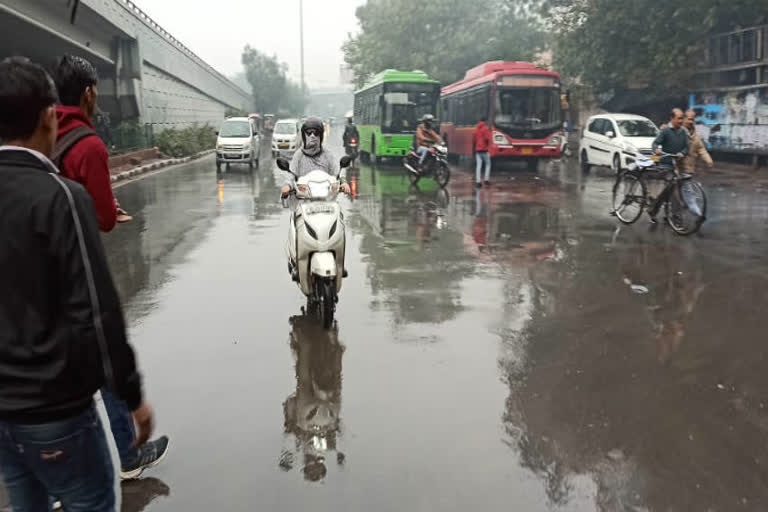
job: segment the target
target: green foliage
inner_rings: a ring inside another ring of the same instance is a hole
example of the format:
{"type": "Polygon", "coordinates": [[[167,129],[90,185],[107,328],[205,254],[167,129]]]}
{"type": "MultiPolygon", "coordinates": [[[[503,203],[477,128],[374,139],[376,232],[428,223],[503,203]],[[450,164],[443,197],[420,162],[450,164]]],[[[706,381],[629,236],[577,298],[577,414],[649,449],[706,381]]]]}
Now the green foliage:
{"type": "Polygon", "coordinates": [[[256,111],[263,113],[285,112],[298,115],[302,113],[308,101],[308,96],[301,86],[289,80],[286,75],[287,66],[279,62],[275,56],[271,57],[247,45],[243,52],[241,60],[245,70],[245,76],[251,85],[256,111]]]}
{"type": "Polygon", "coordinates": [[[545,37],[520,3],[512,0],[448,0],[417,2],[410,0],[368,0],[366,4],[358,8],[356,13],[362,30],[358,35],[350,36],[343,48],[346,61],[353,71],[358,86],[363,84],[370,76],[384,69],[421,70],[445,84],[461,78],[468,69],[488,60],[532,60],[539,49],[544,46],[545,37]]]}
{"type": "Polygon", "coordinates": [[[246,112],[238,109],[232,108],[227,108],[225,112],[225,117],[248,117],[249,113],[246,112]]]}
{"type": "Polygon", "coordinates": [[[136,120],[127,120],[121,122],[112,134],[112,138],[115,149],[120,151],[125,150],[129,150],[146,147],[147,143],[145,133],[144,126],[136,120]]]}
{"type": "Polygon", "coordinates": [[[201,127],[196,125],[179,130],[174,128],[166,129],[155,137],[156,143],[161,152],[174,158],[178,158],[192,155],[204,150],[214,148],[217,138],[214,128],[207,124],[201,127]]]}
{"type": "Polygon", "coordinates": [[[554,35],[553,40],[554,62],[556,69],[593,87],[599,93],[626,86],[646,87],[651,91],[677,92],[689,89],[689,81],[701,57],[707,34],[743,26],[750,26],[766,20],[768,4],[767,0],[634,0],[621,2],[614,0],[526,0],[527,5],[536,9],[554,35]]]}

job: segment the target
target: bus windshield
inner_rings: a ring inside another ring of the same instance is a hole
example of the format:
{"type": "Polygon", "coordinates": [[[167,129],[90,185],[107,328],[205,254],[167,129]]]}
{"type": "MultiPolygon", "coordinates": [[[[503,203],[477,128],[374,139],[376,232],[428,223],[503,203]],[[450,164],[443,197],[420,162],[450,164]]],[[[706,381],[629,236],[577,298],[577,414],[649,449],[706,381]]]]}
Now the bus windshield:
{"type": "Polygon", "coordinates": [[[561,109],[559,90],[554,88],[508,88],[501,87],[497,90],[495,125],[524,129],[536,129],[553,128],[560,125],[561,109]]]}
{"type": "Polygon", "coordinates": [[[415,133],[420,118],[426,114],[437,115],[438,90],[434,84],[404,83],[400,84],[386,84],[383,96],[383,111],[382,130],[386,133],[415,133]]]}

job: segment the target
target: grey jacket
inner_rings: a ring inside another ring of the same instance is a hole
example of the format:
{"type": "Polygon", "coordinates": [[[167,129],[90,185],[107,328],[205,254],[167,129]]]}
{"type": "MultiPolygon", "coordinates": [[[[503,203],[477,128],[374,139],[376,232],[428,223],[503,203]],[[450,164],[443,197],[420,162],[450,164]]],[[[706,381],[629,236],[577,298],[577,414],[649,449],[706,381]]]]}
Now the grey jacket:
{"type": "MultiPolygon", "coordinates": [[[[290,167],[291,171],[299,177],[302,177],[315,170],[322,170],[335,177],[340,173],[339,163],[331,153],[327,149],[323,149],[319,154],[313,157],[305,155],[300,148],[295,153],[291,162],[290,167]]],[[[288,174],[284,184],[295,188],[295,181],[292,175],[288,174]]],[[[342,169],[339,179],[342,183],[346,181],[346,171],[342,169]]]]}

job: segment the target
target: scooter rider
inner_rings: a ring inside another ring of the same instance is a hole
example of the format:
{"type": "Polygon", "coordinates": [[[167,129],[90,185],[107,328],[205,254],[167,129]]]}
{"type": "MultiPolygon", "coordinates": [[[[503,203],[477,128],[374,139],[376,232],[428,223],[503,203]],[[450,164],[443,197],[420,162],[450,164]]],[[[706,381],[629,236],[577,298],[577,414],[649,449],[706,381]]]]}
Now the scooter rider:
{"type": "Polygon", "coordinates": [[[416,138],[417,152],[419,155],[419,167],[423,166],[424,161],[432,146],[442,142],[440,135],[431,127],[434,120],[434,116],[430,114],[423,115],[423,117],[420,124],[417,129],[416,138]]]}
{"type": "MultiPolygon", "coordinates": [[[[302,147],[296,151],[290,165],[290,169],[296,177],[301,177],[315,170],[322,170],[335,177],[339,175],[340,186],[341,191],[346,194],[350,194],[351,190],[346,181],[346,172],[343,168],[339,173],[339,163],[331,153],[323,148],[323,141],[325,132],[323,121],[315,117],[307,118],[301,128],[302,147]]],[[[284,198],[295,188],[295,177],[289,173],[281,192],[284,198]]]]}
{"type": "Polygon", "coordinates": [[[349,111],[346,115],[347,123],[343,136],[343,144],[346,149],[351,140],[359,140],[359,133],[354,123],[353,118],[353,113],[349,111]]]}

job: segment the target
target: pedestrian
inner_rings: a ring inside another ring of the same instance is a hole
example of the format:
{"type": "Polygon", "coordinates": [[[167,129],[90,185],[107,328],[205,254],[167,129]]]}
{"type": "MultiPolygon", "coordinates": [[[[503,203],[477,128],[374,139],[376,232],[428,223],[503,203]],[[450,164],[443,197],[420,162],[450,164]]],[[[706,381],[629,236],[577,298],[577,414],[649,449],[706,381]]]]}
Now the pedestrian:
{"type": "Polygon", "coordinates": [[[485,167],[485,185],[490,187],[491,157],[490,159],[489,149],[491,141],[491,135],[490,130],[486,124],[487,119],[484,115],[475,128],[473,137],[475,150],[476,162],[476,187],[479,188],[483,185],[481,180],[483,167],[485,167]]]}
{"type": "Polygon", "coordinates": [[[684,127],[688,136],[689,149],[688,154],[682,161],[680,167],[680,171],[688,173],[695,173],[697,165],[700,162],[710,169],[713,165],[713,161],[707,150],[703,140],[697,131],[695,122],[696,114],[692,108],[685,112],[684,127]]]}
{"type": "MultiPolygon", "coordinates": [[[[687,156],[689,152],[688,143],[689,138],[686,131],[683,127],[684,117],[683,110],[676,108],[672,110],[667,128],[661,131],[657,136],[652,145],[653,149],[658,156],[664,153],[671,155],[687,156]]],[[[671,164],[674,156],[666,156],[661,161],[671,164]]]]}
{"type": "Polygon", "coordinates": [[[60,101],[57,111],[59,130],[57,144],[52,155],[52,159],[64,176],[83,185],[92,197],[100,229],[104,232],[110,232],[118,221],[125,222],[132,219],[119,206],[113,194],[108,163],[108,152],[104,143],[98,136],[92,121],[97,113],[98,85],[98,77],[95,67],[88,61],[79,57],[66,55],[59,60],[54,73],[54,77],[60,101]]]}
{"type": "Polygon", "coordinates": [[[128,342],[120,303],[106,260],[90,196],[82,186],[61,176],[50,158],[57,138],[56,89],[50,76],[39,66],[19,57],[0,60],[0,136],[6,143],[0,147],[0,237],[0,327],[0,470],[14,511],[48,511],[50,495],[60,501],[67,512],[115,512],[114,474],[107,442],[94,402],[94,392],[106,386],[128,406],[138,430],[135,443],[142,446],[153,432],[153,412],[142,396],[141,377],[137,370],[133,351],[128,342]]]}
{"type": "MultiPolygon", "coordinates": [[[[103,142],[95,133],[91,119],[96,114],[98,93],[98,78],[95,67],[85,59],[74,56],[64,56],[59,61],[54,75],[61,105],[55,107],[59,124],[58,137],[53,160],[59,165],[63,175],[83,185],[92,198],[99,227],[103,232],[112,230],[120,214],[125,214],[118,208],[112,189],[108,164],[108,152],[103,142]]],[[[120,400],[108,389],[102,389],[102,396],[121,461],[120,479],[138,478],[144,469],[157,465],[166,454],[169,440],[163,436],[140,447],[135,446],[135,434],[130,413],[124,402],[120,400]]]]}

